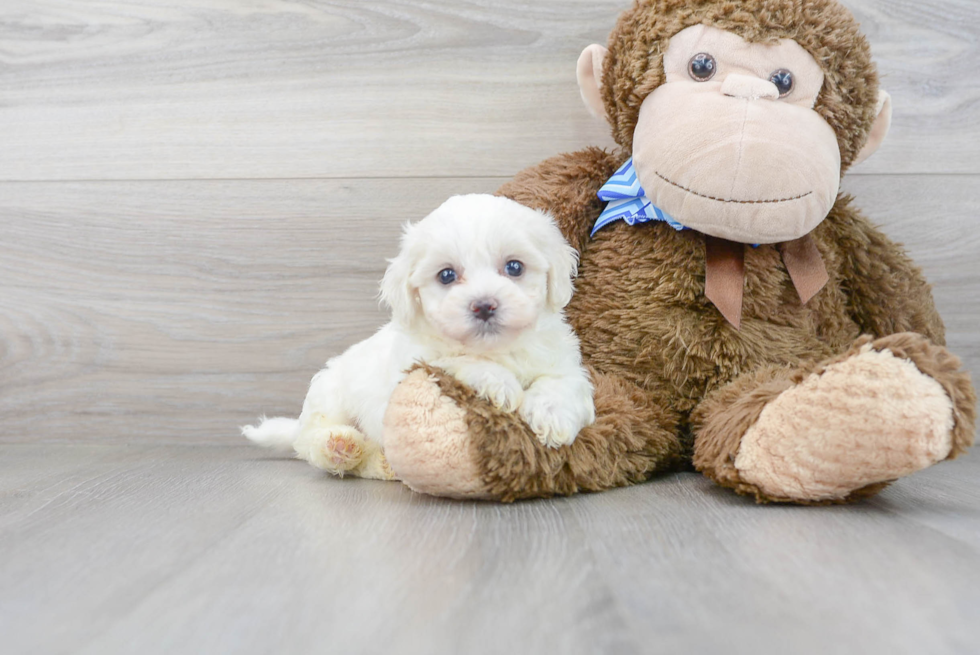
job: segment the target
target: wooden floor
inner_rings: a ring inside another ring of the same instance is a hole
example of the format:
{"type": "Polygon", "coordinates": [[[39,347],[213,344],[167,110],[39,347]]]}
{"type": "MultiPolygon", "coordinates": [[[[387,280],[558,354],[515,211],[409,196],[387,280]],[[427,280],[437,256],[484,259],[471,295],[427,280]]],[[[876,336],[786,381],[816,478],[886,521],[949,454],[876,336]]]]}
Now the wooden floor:
{"type": "Polygon", "coordinates": [[[421,496],[396,483],[328,478],[302,463],[243,446],[133,445],[0,445],[0,627],[4,653],[470,653],[977,653],[980,595],[980,467],[966,458],[926,472],[857,507],[760,507],[720,489],[694,473],[664,477],[641,486],[593,495],[509,505],[451,501],[421,496]]]}
{"type": "MultiPolygon", "coordinates": [[[[581,105],[573,73],[579,50],[604,39],[629,0],[309,1],[287,0],[4,0],[0,16],[0,653],[261,653],[347,652],[980,653],[980,462],[974,453],[898,483],[870,502],[847,508],[758,507],[691,474],[676,474],[624,491],[507,506],[447,501],[415,495],[396,483],[328,479],[308,466],[244,446],[235,428],[261,414],[296,414],[310,377],[328,357],[369,334],[385,319],[372,296],[403,221],[420,218],[451,194],[492,190],[519,169],[556,153],[612,141],[581,105]]],[[[980,5],[974,0],[848,0],[868,34],[896,110],[892,133],[882,149],[844,181],[868,215],[906,245],[933,283],[952,348],[980,378],[980,42],[980,5]]]]}

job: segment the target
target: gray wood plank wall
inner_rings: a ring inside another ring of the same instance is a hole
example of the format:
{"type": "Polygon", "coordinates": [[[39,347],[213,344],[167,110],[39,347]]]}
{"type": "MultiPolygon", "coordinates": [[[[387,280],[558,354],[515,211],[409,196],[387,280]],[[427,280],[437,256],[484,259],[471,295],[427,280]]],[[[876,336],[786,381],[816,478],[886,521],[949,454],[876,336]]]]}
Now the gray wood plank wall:
{"type": "MultiPolygon", "coordinates": [[[[624,0],[524,2],[315,2],[90,2],[13,0],[0,5],[0,377],[2,441],[228,442],[257,412],[295,413],[310,375],[325,360],[384,321],[372,296],[386,257],[394,253],[399,223],[420,217],[452,193],[492,190],[515,171],[553,154],[590,145],[611,146],[605,126],[588,116],[578,96],[573,63],[584,44],[604,41],[624,0]]],[[[976,225],[980,176],[980,68],[975,66],[980,7],[972,1],[861,0],[849,3],[871,38],[885,85],[895,99],[894,129],[884,147],[845,181],[867,213],[909,248],[934,282],[954,350],[980,371],[980,271],[976,225]]]]}

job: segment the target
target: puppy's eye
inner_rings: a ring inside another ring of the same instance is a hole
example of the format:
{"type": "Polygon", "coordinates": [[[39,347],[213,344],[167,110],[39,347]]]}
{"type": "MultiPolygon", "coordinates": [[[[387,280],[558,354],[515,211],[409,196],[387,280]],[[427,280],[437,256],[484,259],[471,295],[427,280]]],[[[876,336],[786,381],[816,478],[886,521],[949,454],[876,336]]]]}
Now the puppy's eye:
{"type": "Polygon", "coordinates": [[[511,260],[506,263],[505,267],[505,271],[509,276],[513,277],[517,277],[521,276],[524,270],[524,265],[519,261],[515,260],[511,260]]]}
{"type": "Polygon", "coordinates": [[[455,270],[451,268],[447,268],[440,271],[437,276],[439,280],[442,284],[447,285],[451,284],[457,280],[457,274],[455,270]]]}

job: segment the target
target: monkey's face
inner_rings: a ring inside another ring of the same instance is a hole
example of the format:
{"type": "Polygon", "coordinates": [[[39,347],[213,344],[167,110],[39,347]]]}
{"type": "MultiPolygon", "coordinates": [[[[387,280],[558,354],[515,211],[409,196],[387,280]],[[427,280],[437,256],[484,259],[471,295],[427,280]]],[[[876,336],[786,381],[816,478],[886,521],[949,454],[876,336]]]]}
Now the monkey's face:
{"type": "Polygon", "coordinates": [[[688,28],[671,38],[664,60],[665,82],[642,102],[633,142],[633,158],[639,181],[653,203],[685,225],[707,234],[741,242],[768,243],[792,240],[808,233],[829,214],[839,190],[841,161],[837,138],[831,127],[813,109],[824,80],[822,68],[799,44],[786,39],[775,45],[749,44],[735,34],[701,25],[688,28]]]}
{"type": "MultiPolygon", "coordinates": [[[[774,243],[796,239],[810,232],[828,215],[838,195],[843,160],[836,132],[815,108],[825,80],[824,68],[799,43],[785,38],[773,44],[750,43],[734,33],[703,24],[686,28],[671,37],[663,57],[663,82],[642,100],[632,139],[633,163],[641,186],[654,204],[682,224],[703,233],[745,243],[774,243]]],[[[579,60],[579,76],[583,97],[596,115],[606,115],[599,84],[606,48],[591,45],[579,60]]],[[[891,114],[886,94],[882,93],[878,119],[868,142],[854,162],[869,157],[884,137],[891,114]]]]}

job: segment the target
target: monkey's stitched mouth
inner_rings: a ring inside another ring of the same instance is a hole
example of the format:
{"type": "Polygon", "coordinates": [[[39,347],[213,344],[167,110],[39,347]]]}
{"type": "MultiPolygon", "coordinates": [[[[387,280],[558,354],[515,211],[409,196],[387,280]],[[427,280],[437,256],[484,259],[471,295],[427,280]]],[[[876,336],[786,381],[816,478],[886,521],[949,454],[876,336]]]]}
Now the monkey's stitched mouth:
{"type": "Polygon", "coordinates": [[[812,194],[812,191],[794,197],[778,199],[756,200],[746,200],[728,199],[720,198],[703,194],[683,186],[672,181],[656,171],[654,172],[659,178],[671,185],[684,191],[696,196],[711,200],[725,203],[748,204],[773,204],[787,202],[801,199],[812,194]]]}

